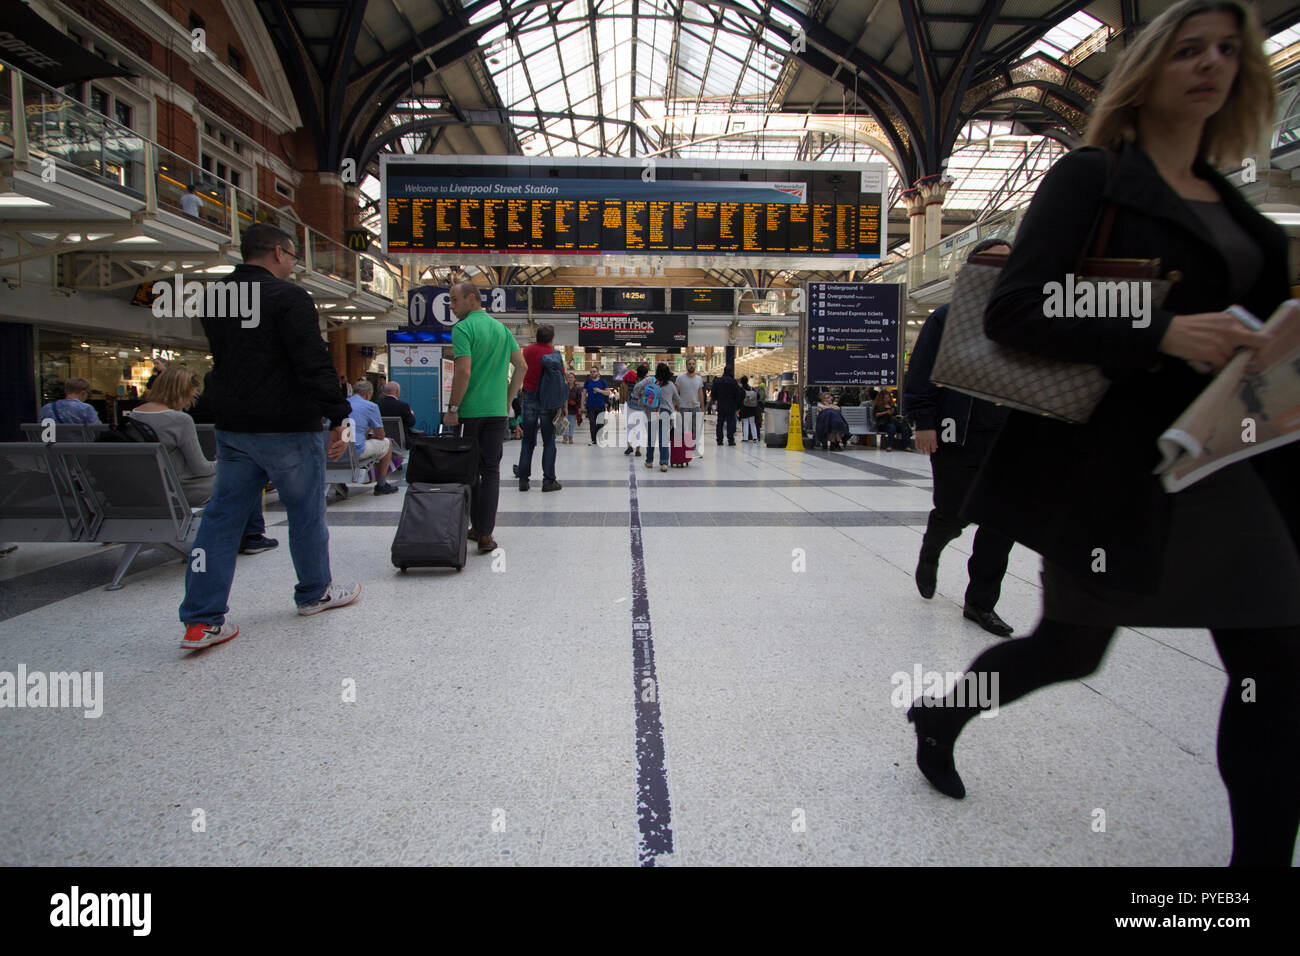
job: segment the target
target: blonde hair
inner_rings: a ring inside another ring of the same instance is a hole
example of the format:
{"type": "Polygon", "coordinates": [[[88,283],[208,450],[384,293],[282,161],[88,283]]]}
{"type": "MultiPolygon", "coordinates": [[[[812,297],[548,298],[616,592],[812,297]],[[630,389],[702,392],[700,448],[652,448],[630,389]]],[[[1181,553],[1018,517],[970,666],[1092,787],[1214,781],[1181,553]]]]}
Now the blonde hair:
{"type": "Polygon", "coordinates": [[[200,388],[201,380],[198,374],[184,367],[171,366],[159,374],[152,387],[148,389],[145,397],[148,401],[158,403],[179,411],[186,409],[193,403],[196,391],[200,388]]]}
{"type": "Polygon", "coordinates": [[[1254,7],[1238,0],[1181,0],[1153,19],[1128,46],[1116,68],[1111,72],[1097,101],[1083,143],[1117,150],[1137,137],[1138,100],[1148,90],[1157,72],[1165,66],[1177,32],[1188,18],[1203,13],[1225,12],[1236,17],[1241,37],[1238,71],[1224,106],[1206,121],[1199,150],[1209,161],[1236,164],[1256,149],[1266,125],[1272,122],[1276,93],[1271,68],[1263,47],[1265,38],[1254,7]]]}

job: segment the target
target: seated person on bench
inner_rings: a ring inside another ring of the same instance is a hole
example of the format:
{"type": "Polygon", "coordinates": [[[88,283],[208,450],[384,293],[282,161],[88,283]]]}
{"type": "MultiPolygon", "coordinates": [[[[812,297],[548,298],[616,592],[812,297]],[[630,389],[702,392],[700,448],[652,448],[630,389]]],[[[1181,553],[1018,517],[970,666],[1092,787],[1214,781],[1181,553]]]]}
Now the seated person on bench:
{"type": "Polygon", "coordinates": [[[382,416],[395,417],[400,417],[408,435],[420,435],[424,433],[415,428],[415,416],[409,404],[404,401],[400,400],[400,384],[390,380],[383,386],[381,395],[376,403],[380,409],[382,416]]]}
{"type": "Polygon", "coordinates": [[[834,403],[830,392],[822,392],[820,398],[815,426],[815,441],[824,449],[841,450],[842,443],[849,433],[849,427],[838,404],[834,403]]]}
{"type": "MultiPolygon", "coordinates": [[[[347,400],[352,407],[351,419],[354,427],[354,439],[359,465],[363,468],[371,464],[378,463],[374,495],[393,494],[399,490],[397,486],[386,482],[392,459],[392,441],[385,436],[380,409],[370,398],[374,388],[368,380],[362,379],[353,385],[353,395],[347,400]]],[[[340,491],[345,495],[346,486],[340,491]]]]}

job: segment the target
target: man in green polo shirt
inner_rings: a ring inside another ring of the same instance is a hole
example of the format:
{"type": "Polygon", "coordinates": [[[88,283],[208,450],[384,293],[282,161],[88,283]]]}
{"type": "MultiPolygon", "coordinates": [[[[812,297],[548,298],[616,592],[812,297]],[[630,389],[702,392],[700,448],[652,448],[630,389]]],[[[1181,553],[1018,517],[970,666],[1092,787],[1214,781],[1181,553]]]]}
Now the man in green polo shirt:
{"type": "Polygon", "coordinates": [[[479,455],[479,477],[471,491],[471,540],[477,540],[480,553],[489,553],[498,547],[492,537],[498,505],[500,480],[499,469],[505,437],[508,411],[523,382],[527,366],[521,350],[511,332],[483,309],[479,291],[471,281],[454,284],[449,291],[450,306],[458,321],[452,330],[454,372],[448,409],[442,422],[451,428],[463,424],[463,435],[476,439],[479,455]]]}

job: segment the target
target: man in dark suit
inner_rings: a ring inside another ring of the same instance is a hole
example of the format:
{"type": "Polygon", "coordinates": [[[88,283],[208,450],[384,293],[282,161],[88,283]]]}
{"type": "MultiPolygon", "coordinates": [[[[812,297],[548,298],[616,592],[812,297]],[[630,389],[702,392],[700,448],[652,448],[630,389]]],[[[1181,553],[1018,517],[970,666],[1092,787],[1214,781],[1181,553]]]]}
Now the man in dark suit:
{"type": "Polygon", "coordinates": [[[717,402],[717,416],[716,437],[718,446],[722,446],[724,431],[729,445],[735,446],[736,416],[744,397],[743,391],[734,378],[734,368],[728,364],[724,369],[721,375],[715,378],[709,390],[710,398],[717,402]]]}
{"type": "MultiPolygon", "coordinates": [[[[917,450],[930,454],[934,485],[933,502],[915,574],[918,590],[926,600],[935,594],[939,556],[946,545],[958,537],[969,522],[960,517],[961,507],[994,440],[1005,421],[1006,411],[991,403],[934,384],[929,378],[943,333],[948,306],[943,305],[928,317],[912,350],[905,385],[905,405],[915,420],[917,450]]],[[[976,533],[968,566],[969,581],[964,600],[964,616],[999,637],[1011,636],[1013,629],[994,612],[1013,539],[981,525],[976,533]]],[[[1011,246],[1002,239],[987,239],[977,244],[967,258],[985,252],[1008,255],[1011,246]]]]}
{"type": "Polygon", "coordinates": [[[409,404],[400,400],[400,385],[396,382],[390,381],[383,386],[381,395],[377,403],[382,416],[401,418],[407,434],[422,434],[414,429],[415,417],[409,404]]]}

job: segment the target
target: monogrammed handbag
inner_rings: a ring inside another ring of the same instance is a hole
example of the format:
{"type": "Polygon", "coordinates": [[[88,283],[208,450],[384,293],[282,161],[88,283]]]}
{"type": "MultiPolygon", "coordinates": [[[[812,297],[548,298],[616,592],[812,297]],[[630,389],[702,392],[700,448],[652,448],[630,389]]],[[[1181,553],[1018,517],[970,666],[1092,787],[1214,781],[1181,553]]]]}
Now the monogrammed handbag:
{"type": "MultiPolygon", "coordinates": [[[[1011,348],[989,339],[984,330],[984,313],[1007,257],[978,253],[960,268],[955,281],[952,300],[931,375],[931,382],[1002,405],[1072,423],[1086,423],[1110,384],[1098,365],[1057,360],[1011,348]]],[[[1097,253],[1105,250],[1115,212],[1114,204],[1106,203],[1099,213],[1100,227],[1094,222],[1097,243],[1085,242],[1075,273],[1077,286],[1085,282],[1149,282],[1151,287],[1150,309],[1160,308],[1178,273],[1160,278],[1160,259],[1085,258],[1090,245],[1097,253]]]]}

